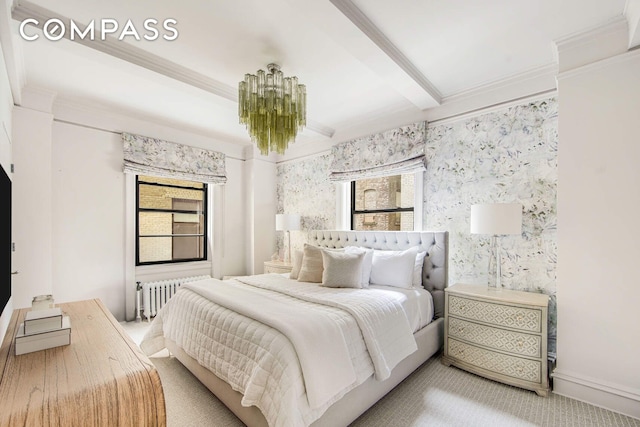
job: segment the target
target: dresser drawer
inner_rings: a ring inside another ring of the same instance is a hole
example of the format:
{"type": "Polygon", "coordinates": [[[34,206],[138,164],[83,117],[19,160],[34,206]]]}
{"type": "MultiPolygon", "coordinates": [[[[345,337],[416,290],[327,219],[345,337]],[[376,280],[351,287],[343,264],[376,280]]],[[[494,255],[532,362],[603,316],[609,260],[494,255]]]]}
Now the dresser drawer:
{"type": "Polygon", "coordinates": [[[468,342],[515,354],[539,358],[541,357],[541,337],[538,335],[532,335],[483,325],[469,322],[458,318],[450,317],[448,320],[448,336],[468,342]]]}
{"type": "Polygon", "coordinates": [[[504,305],[499,303],[487,302],[450,295],[448,305],[448,315],[455,316],[483,322],[531,332],[541,332],[542,328],[542,310],[525,308],[509,305],[504,305]]]}
{"type": "Polygon", "coordinates": [[[477,347],[449,338],[447,346],[449,357],[489,371],[521,380],[537,383],[542,383],[541,365],[540,361],[531,360],[503,354],[477,347]]]}

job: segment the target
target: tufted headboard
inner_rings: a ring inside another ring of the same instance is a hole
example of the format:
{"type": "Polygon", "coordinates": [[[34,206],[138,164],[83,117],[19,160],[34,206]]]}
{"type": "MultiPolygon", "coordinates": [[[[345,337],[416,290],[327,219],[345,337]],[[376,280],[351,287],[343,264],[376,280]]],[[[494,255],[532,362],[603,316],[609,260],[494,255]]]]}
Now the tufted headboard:
{"type": "Polygon", "coordinates": [[[448,232],[444,231],[426,232],[386,231],[347,231],[325,230],[311,230],[308,236],[308,242],[315,246],[330,248],[342,248],[348,246],[358,246],[382,250],[404,250],[417,245],[422,250],[426,250],[428,254],[423,267],[423,286],[433,295],[435,318],[444,317],[444,290],[448,283],[448,232]]]}

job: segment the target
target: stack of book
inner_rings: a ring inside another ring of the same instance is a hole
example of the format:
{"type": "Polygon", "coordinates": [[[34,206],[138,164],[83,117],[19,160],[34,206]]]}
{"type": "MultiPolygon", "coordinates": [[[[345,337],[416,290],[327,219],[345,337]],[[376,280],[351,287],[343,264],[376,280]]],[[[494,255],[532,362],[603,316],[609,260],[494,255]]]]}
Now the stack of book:
{"type": "Polygon", "coordinates": [[[58,307],[45,309],[28,311],[25,316],[24,322],[20,324],[18,332],[15,339],[15,354],[20,355],[46,349],[70,344],[71,334],[71,328],[69,316],[63,316],[61,309],[58,307]]]}

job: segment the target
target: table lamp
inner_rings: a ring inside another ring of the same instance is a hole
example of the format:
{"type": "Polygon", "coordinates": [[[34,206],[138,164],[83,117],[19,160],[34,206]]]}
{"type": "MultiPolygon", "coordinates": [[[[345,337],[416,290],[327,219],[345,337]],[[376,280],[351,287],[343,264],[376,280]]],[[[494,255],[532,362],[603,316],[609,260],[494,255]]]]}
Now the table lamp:
{"type": "Polygon", "coordinates": [[[291,265],[291,255],[290,232],[292,230],[300,230],[301,226],[301,218],[299,214],[276,214],[276,231],[285,231],[287,234],[287,246],[286,251],[287,255],[285,260],[291,265]]]}
{"type": "Polygon", "coordinates": [[[470,232],[473,234],[491,235],[491,250],[489,258],[489,264],[488,287],[498,289],[502,287],[501,282],[501,252],[498,237],[505,235],[517,235],[521,234],[522,226],[522,205],[518,203],[491,203],[487,204],[476,204],[471,206],[470,227],[470,232]]]}

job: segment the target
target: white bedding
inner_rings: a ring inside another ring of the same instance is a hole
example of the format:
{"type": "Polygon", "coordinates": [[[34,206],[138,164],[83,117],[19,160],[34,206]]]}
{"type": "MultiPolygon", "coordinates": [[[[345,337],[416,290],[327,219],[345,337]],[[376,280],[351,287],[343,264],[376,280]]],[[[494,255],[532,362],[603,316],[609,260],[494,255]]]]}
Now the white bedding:
{"type": "Polygon", "coordinates": [[[383,291],[390,297],[396,299],[403,307],[407,315],[411,328],[414,333],[422,328],[431,322],[434,316],[434,311],[433,298],[430,292],[423,288],[409,288],[411,289],[385,286],[371,285],[369,289],[375,289],[383,291]]]}
{"type": "MultiPolygon", "coordinates": [[[[330,405],[372,375],[379,375],[380,367],[374,367],[357,320],[342,308],[327,306],[318,307],[315,303],[299,300],[288,295],[276,293],[274,299],[288,304],[296,301],[302,310],[306,308],[322,311],[335,322],[345,339],[351,364],[355,374],[355,381],[317,408],[313,408],[308,401],[304,378],[295,349],[290,340],[274,328],[237,313],[211,301],[190,289],[184,288],[177,293],[157,315],[140,347],[148,354],[152,354],[164,348],[164,337],[170,338],[188,354],[219,377],[229,383],[233,389],[243,394],[242,405],[247,406],[258,406],[271,426],[291,426],[308,425],[321,416],[330,405]]],[[[424,292],[414,290],[379,287],[373,291],[397,301],[406,315],[407,328],[414,329],[432,317],[431,313],[421,312],[421,308],[432,307],[431,299],[423,297],[412,298],[424,292]]],[[[275,286],[276,281],[305,288],[313,294],[317,284],[306,284],[284,278],[279,275],[261,275],[232,281],[268,281],[267,286],[275,286]]],[[[402,357],[391,352],[391,359],[402,357]]],[[[398,361],[391,360],[388,370],[398,361]]],[[[262,289],[258,292],[270,292],[262,289]]]]}

